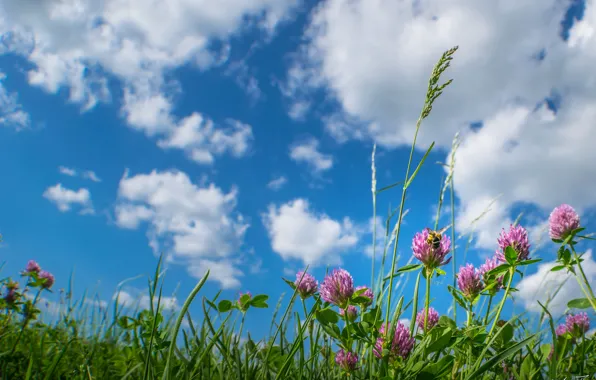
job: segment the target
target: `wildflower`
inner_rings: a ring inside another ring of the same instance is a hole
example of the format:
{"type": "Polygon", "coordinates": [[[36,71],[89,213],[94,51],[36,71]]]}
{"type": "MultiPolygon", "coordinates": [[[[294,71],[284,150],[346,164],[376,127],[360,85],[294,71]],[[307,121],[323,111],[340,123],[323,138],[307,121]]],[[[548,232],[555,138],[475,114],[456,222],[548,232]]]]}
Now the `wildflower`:
{"type": "MultiPolygon", "coordinates": [[[[486,286],[489,281],[488,272],[494,269],[499,265],[498,259],[495,255],[491,258],[487,258],[484,264],[479,267],[479,272],[486,286]]],[[[504,288],[503,283],[504,276],[499,276],[496,280],[498,284],[496,290],[504,288]]]]}
{"type": "Polygon", "coordinates": [[[41,270],[41,268],[37,262],[33,260],[29,260],[26,266],[26,267],[25,271],[30,274],[31,273],[39,273],[41,270]]]}
{"type": "MultiPolygon", "coordinates": [[[[429,306],[428,315],[427,326],[427,330],[431,329],[438,323],[439,319],[439,315],[437,311],[433,308],[429,306]]],[[[422,308],[418,313],[416,318],[416,322],[419,328],[426,331],[424,328],[426,313],[426,309],[422,308]]]]}
{"type": "Polygon", "coordinates": [[[449,252],[451,243],[448,236],[443,236],[427,228],[421,233],[416,233],[412,242],[412,248],[413,254],[417,259],[423,263],[427,270],[431,270],[448,263],[451,259],[451,257],[446,259],[446,256],[449,252]]]}
{"type": "Polygon", "coordinates": [[[555,333],[557,336],[561,336],[568,332],[567,327],[565,324],[561,324],[556,328],[555,333]]]}
{"type": "Polygon", "coordinates": [[[529,254],[530,246],[526,229],[521,226],[516,226],[510,225],[509,231],[507,232],[503,229],[500,234],[498,241],[499,248],[496,252],[496,256],[500,262],[506,262],[505,253],[506,248],[510,246],[517,252],[517,259],[521,261],[529,259],[529,254]]]}
{"type": "Polygon", "coordinates": [[[358,363],[358,358],[357,354],[350,352],[345,352],[342,348],[336,353],[335,360],[336,364],[337,364],[347,372],[350,372],[356,369],[357,361],[358,363]]]}
{"type": "Polygon", "coordinates": [[[46,289],[50,289],[53,286],[55,279],[53,275],[47,271],[41,270],[39,273],[39,278],[43,280],[45,280],[42,285],[42,287],[46,289]]]}
{"type": "MultiPolygon", "coordinates": [[[[355,306],[350,305],[350,306],[347,307],[347,317],[350,322],[351,322],[355,321],[358,315],[358,312],[355,306]]],[[[340,315],[343,316],[346,314],[346,309],[340,309],[340,315]]]]}
{"type": "Polygon", "coordinates": [[[318,283],[313,276],[307,273],[301,271],[296,274],[296,280],[294,283],[301,298],[306,299],[313,295],[317,291],[318,283]]]}
{"type": "Polygon", "coordinates": [[[563,204],[553,209],[549,218],[549,234],[552,239],[556,239],[563,240],[569,236],[570,232],[580,227],[580,220],[579,216],[571,206],[566,204],[563,204]]]}
{"type": "Polygon", "coordinates": [[[574,315],[572,313],[566,317],[565,325],[567,330],[574,335],[581,335],[585,333],[589,330],[590,326],[590,321],[588,315],[584,311],[574,315]]]}
{"type": "Polygon", "coordinates": [[[371,305],[373,301],[374,297],[374,295],[371,289],[366,286],[359,286],[355,288],[355,290],[356,292],[362,289],[366,289],[362,294],[361,292],[360,297],[365,297],[369,299],[370,299],[370,301],[362,304],[362,306],[367,307],[371,305]]]}
{"type": "Polygon", "coordinates": [[[322,299],[327,302],[332,303],[341,308],[345,308],[350,298],[354,294],[353,278],[345,269],[335,269],[332,273],[326,276],[323,282],[320,286],[319,292],[322,299]]]}
{"type": "Polygon", "coordinates": [[[457,283],[460,290],[466,298],[470,301],[474,300],[478,294],[482,291],[484,286],[481,279],[481,275],[479,271],[471,264],[467,264],[466,266],[460,268],[460,270],[457,276],[457,283]]]}
{"type": "MultiPolygon", "coordinates": [[[[415,340],[410,334],[409,330],[405,325],[400,322],[397,322],[394,335],[391,344],[390,351],[390,355],[394,357],[400,357],[405,359],[409,354],[414,346],[415,340]]],[[[383,349],[384,335],[386,332],[387,325],[383,324],[379,330],[381,336],[378,338],[373,351],[376,357],[381,358],[383,349]]]]}

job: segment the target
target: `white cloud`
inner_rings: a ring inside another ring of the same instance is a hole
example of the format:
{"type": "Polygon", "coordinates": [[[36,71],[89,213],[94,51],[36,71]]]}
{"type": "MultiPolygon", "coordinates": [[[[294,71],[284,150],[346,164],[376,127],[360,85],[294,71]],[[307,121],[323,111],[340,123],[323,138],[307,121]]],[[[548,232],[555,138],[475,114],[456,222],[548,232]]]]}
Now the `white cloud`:
{"type": "MultiPolygon", "coordinates": [[[[150,307],[150,299],[149,295],[143,294],[137,291],[130,291],[120,290],[113,295],[113,300],[117,300],[120,305],[124,307],[133,309],[138,307],[140,310],[149,309],[150,307]]],[[[170,297],[162,295],[160,301],[160,310],[169,310],[171,311],[178,310],[180,307],[178,300],[175,296],[170,297]]],[[[158,297],[154,295],[153,303],[155,308],[157,305],[158,297]]]]}
{"type": "MultiPolygon", "coordinates": [[[[27,73],[29,84],[55,94],[62,88],[69,89],[69,101],[81,104],[86,111],[99,102],[111,100],[106,79],[110,76],[120,79],[124,88],[121,110],[129,125],[151,136],[158,136],[167,141],[179,132],[186,119],[179,120],[172,114],[173,106],[172,90],[178,85],[164,78],[174,69],[187,65],[205,70],[225,62],[230,53],[229,39],[251,28],[259,28],[271,35],[279,24],[287,20],[300,3],[300,0],[227,0],[216,2],[199,2],[188,0],[161,1],[149,3],[141,0],[108,0],[99,2],[90,0],[64,1],[52,0],[36,3],[8,0],[0,8],[0,35],[5,45],[4,52],[15,52],[28,60],[33,66],[27,73]],[[212,41],[222,42],[219,50],[213,47],[212,41]]],[[[242,134],[229,136],[227,132],[213,133],[213,151],[226,150],[237,152],[242,143],[226,141],[240,138],[242,134]]],[[[255,85],[249,81],[246,89],[255,92],[255,85]]],[[[184,145],[193,145],[197,141],[189,140],[184,145]]]]}
{"type": "Polygon", "coordinates": [[[83,178],[88,179],[94,182],[101,182],[101,179],[97,176],[95,172],[90,170],[86,170],[80,173],[80,172],[73,168],[71,168],[63,166],[59,166],[59,172],[64,175],[72,177],[76,177],[80,175],[83,178]]]}
{"type": "MultiPolygon", "coordinates": [[[[557,289],[564,283],[560,291],[551,301],[548,306],[549,310],[555,318],[563,314],[566,309],[567,302],[573,299],[585,297],[573,275],[563,270],[555,272],[550,272],[551,268],[558,264],[554,262],[539,263],[537,272],[531,275],[527,275],[515,286],[520,290],[515,294],[516,298],[520,298],[527,310],[539,313],[543,311],[537,301],[539,301],[544,305],[548,297],[552,296],[557,289]]],[[[592,287],[596,286],[596,263],[592,257],[592,251],[588,250],[584,255],[582,265],[589,282],[592,287]]]]}
{"type": "Polygon", "coordinates": [[[316,172],[320,172],[328,170],[333,166],[333,160],[331,155],[321,153],[319,150],[319,141],[314,138],[310,138],[310,139],[300,143],[295,144],[290,147],[290,155],[291,159],[297,162],[302,162],[307,164],[316,172]]]}
{"type": "Polygon", "coordinates": [[[95,172],[90,170],[86,170],[88,171],[83,172],[83,177],[90,180],[94,182],[101,182],[101,179],[97,176],[95,172]]]}
{"type": "Polygon", "coordinates": [[[285,176],[280,176],[270,181],[267,185],[268,188],[275,191],[279,190],[286,184],[288,180],[285,176]]]}
{"type": "Polygon", "coordinates": [[[77,175],[77,171],[74,169],[68,167],[60,166],[59,167],[59,171],[61,174],[73,177],[77,175]]]}
{"type": "Polygon", "coordinates": [[[267,213],[263,214],[263,222],[267,229],[271,241],[272,249],[285,260],[295,259],[300,260],[305,264],[316,265],[323,264],[338,265],[341,261],[341,253],[355,246],[358,242],[360,233],[349,218],[345,218],[341,221],[334,220],[325,214],[312,211],[307,200],[303,199],[296,199],[280,206],[270,205],[267,213]]]}
{"type": "Polygon", "coordinates": [[[236,254],[242,246],[245,233],[248,226],[241,215],[235,212],[237,200],[237,189],[232,189],[227,194],[213,184],[206,186],[195,185],[184,172],[172,171],[159,172],[155,170],[148,174],[141,174],[130,177],[126,172],[119,184],[118,201],[116,208],[116,222],[121,228],[136,229],[143,223],[148,223],[148,238],[153,249],[168,252],[174,261],[180,261],[187,267],[190,274],[199,278],[207,269],[211,269],[210,279],[218,281],[225,288],[239,286],[238,278],[243,274],[238,268],[242,263],[242,258],[236,254]]]}
{"type": "Polygon", "coordinates": [[[9,92],[5,87],[3,83],[6,77],[5,73],[0,72],[0,126],[5,126],[14,127],[17,131],[26,128],[30,125],[30,115],[23,110],[22,106],[18,101],[17,94],[9,92]]]}
{"type": "Polygon", "coordinates": [[[593,121],[596,117],[596,75],[593,70],[596,54],[596,0],[587,0],[583,19],[574,24],[567,42],[559,34],[568,3],[555,0],[480,2],[469,0],[432,0],[424,2],[367,0],[327,0],[314,10],[306,35],[307,41],[294,65],[289,71],[284,94],[303,102],[311,90],[324,86],[341,107],[341,111],[326,118],[328,132],[339,140],[369,138],[384,146],[410,145],[414,126],[422,105],[432,67],[443,52],[456,44],[460,47],[444,79],[454,78],[454,82],[436,102],[430,117],[424,121],[418,140],[420,148],[426,148],[431,141],[436,141],[438,149],[448,150],[455,132],[461,130],[463,141],[456,155],[455,188],[461,207],[458,211],[458,227],[466,227],[497,195],[502,194],[487,215],[475,224],[478,246],[494,250],[498,232],[512,221],[511,208],[520,202],[531,203],[546,211],[564,202],[569,202],[580,211],[595,205],[596,173],[592,164],[596,159],[594,126],[593,121]],[[542,100],[560,95],[557,115],[548,110],[542,100]],[[484,123],[480,129],[472,130],[468,125],[479,120],[484,123]],[[542,51],[546,52],[542,61],[535,58],[542,51]]]}
{"type": "Polygon", "coordinates": [[[227,152],[231,153],[234,157],[240,157],[244,155],[248,152],[250,144],[253,138],[252,129],[249,125],[236,121],[229,121],[229,127],[216,129],[212,121],[205,120],[203,116],[197,113],[193,113],[192,115],[182,120],[171,132],[170,136],[166,139],[159,141],[159,145],[164,148],[177,148],[185,150],[188,154],[190,158],[196,162],[204,164],[211,164],[214,160],[214,155],[220,155],[227,152]]]}
{"type": "Polygon", "coordinates": [[[81,206],[81,214],[93,214],[94,211],[89,190],[85,188],[81,188],[76,191],[64,187],[59,183],[54,186],[49,187],[44,191],[43,196],[44,197],[56,205],[61,212],[68,212],[74,204],[81,206]]]}

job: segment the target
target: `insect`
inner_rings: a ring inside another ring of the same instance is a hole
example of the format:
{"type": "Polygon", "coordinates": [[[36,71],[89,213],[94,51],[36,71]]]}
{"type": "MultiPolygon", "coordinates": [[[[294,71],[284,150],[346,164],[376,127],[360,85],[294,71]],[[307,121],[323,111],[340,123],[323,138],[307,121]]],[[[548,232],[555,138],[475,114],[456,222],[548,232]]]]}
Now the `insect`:
{"type": "Polygon", "coordinates": [[[433,230],[429,231],[429,234],[427,239],[427,243],[434,249],[438,249],[440,246],[442,235],[449,227],[450,226],[448,226],[437,231],[433,231],[433,230]]]}

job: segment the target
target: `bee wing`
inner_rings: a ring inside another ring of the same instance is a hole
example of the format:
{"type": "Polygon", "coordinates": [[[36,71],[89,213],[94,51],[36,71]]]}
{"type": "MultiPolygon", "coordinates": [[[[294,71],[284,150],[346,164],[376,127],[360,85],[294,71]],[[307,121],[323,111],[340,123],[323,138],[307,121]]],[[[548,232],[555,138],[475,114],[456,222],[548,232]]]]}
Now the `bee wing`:
{"type": "Polygon", "coordinates": [[[443,234],[452,226],[450,225],[447,226],[438,231],[437,232],[442,235],[443,234]]]}

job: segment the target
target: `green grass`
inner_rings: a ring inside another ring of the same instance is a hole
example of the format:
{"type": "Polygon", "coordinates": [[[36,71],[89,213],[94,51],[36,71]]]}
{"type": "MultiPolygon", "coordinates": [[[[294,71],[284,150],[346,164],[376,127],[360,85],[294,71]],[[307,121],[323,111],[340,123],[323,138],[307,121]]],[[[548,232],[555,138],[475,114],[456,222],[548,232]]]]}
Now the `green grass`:
{"type": "MultiPolygon", "coordinates": [[[[445,52],[433,70],[422,110],[416,127],[409,161],[403,181],[377,190],[373,149],[372,178],[373,217],[377,215],[376,197],[380,192],[402,185],[402,194],[397,209],[388,208],[380,268],[374,267],[377,239],[376,225],[373,234],[374,253],[371,268],[374,303],[366,308],[360,293],[353,294],[346,302],[357,307],[358,315],[352,320],[339,314],[337,307],[326,302],[316,293],[302,298],[292,280],[285,280],[291,292],[286,295],[287,307],[281,310],[282,298],[274,309],[268,337],[255,341],[243,324],[254,308],[269,308],[267,295],[243,295],[237,300],[209,299],[199,294],[210,273],[200,280],[177,312],[169,314],[162,303],[162,277],[161,259],[148,283],[149,309],[132,312],[122,310],[116,297],[111,308],[103,307],[96,299],[72,300],[72,286],[62,297],[57,315],[43,315],[41,305],[52,284],[36,271],[22,272],[19,284],[11,278],[2,279],[3,296],[0,300],[0,379],[209,379],[217,380],[240,379],[385,379],[569,379],[576,375],[592,379],[596,373],[596,341],[577,328],[557,337],[555,322],[546,302],[539,320],[530,320],[523,314],[514,315],[507,321],[500,319],[503,308],[515,290],[515,284],[530,265],[539,260],[520,260],[514,246],[505,248],[507,262],[492,270],[484,281],[482,293],[468,297],[457,287],[453,180],[458,137],[454,141],[446,178],[439,194],[436,229],[446,195],[450,195],[452,255],[451,273],[446,273],[440,266],[425,267],[415,260],[398,269],[401,220],[408,211],[404,206],[408,189],[433,147],[432,143],[420,162],[414,166],[413,160],[417,136],[423,121],[431,112],[433,103],[452,81],[440,82],[440,77],[448,68],[455,52],[455,48],[445,52]],[[432,282],[438,275],[451,277],[453,281],[448,288],[453,298],[452,316],[442,315],[435,327],[423,329],[412,323],[409,329],[401,329],[396,322],[401,318],[410,317],[413,322],[421,309],[426,317],[432,302],[429,290],[432,282]],[[395,331],[413,336],[415,340],[412,350],[401,356],[396,355],[390,344],[395,331]],[[336,364],[335,358],[340,349],[354,353],[359,359],[353,368],[336,364]],[[401,292],[411,275],[415,275],[415,290],[411,298],[401,292]],[[203,311],[199,319],[192,319],[188,311],[191,304],[203,311]],[[457,325],[457,311],[466,313],[466,323],[457,325]],[[503,276],[504,289],[495,289],[499,276],[503,276]],[[389,326],[383,335],[378,331],[384,322],[389,326]]],[[[558,252],[558,266],[553,269],[570,271],[586,296],[569,302],[569,308],[596,310],[596,299],[581,267],[581,254],[576,252],[577,242],[591,238],[578,234],[583,230],[577,229],[563,241],[552,241],[558,252]]],[[[469,238],[463,252],[463,264],[470,242],[469,238]]]]}

